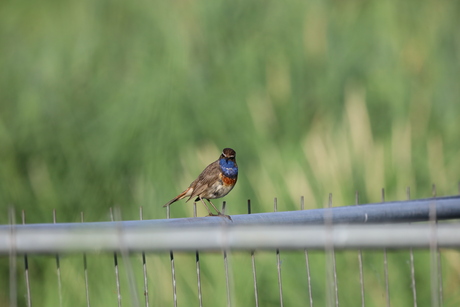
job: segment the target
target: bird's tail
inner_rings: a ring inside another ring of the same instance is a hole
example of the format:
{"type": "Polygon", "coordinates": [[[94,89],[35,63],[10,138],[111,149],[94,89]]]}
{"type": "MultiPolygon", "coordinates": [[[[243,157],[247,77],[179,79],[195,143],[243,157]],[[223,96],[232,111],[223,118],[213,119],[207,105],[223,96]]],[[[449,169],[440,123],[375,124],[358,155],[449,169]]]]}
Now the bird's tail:
{"type": "Polygon", "coordinates": [[[166,207],[179,200],[184,198],[185,197],[189,195],[187,195],[190,189],[187,189],[181,193],[177,196],[165,204],[163,207],[166,207]]]}

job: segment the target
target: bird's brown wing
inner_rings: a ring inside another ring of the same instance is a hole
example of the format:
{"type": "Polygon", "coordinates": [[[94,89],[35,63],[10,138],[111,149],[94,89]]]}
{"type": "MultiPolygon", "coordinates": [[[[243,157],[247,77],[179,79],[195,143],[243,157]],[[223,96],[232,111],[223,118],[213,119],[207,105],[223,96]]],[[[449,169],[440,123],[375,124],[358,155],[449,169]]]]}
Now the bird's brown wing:
{"type": "Polygon", "coordinates": [[[202,194],[209,187],[213,184],[219,179],[219,175],[220,171],[219,161],[217,160],[206,167],[196,180],[189,186],[194,189],[190,197],[187,201],[202,194]]]}

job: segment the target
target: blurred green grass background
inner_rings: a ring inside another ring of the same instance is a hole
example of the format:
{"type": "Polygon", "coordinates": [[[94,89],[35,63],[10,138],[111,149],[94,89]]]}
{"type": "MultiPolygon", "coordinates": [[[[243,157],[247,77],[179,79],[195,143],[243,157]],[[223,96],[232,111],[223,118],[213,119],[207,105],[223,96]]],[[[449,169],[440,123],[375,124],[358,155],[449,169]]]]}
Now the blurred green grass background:
{"type": "MultiPolygon", "coordinates": [[[[52,222],[52,209],[56,209],[58,222],[78,222],[83,211],[87,221],[109,220],[109,207],[120,206],[123,219],[138,219],[138,206],[143,206],[145,219],[166,217],[162,205],[183,190],[226,146],[236,149],[240,173],[237,187],[226,197],[228,214],[245,214],[247,198],[252,200],[253,212],[273,211],[273,198],[278,197],[278,210],[298,210],[300,196],[305,196],[307,209],[325,206],[329,192],[333,193],[335,206],[354,204],[354,193],[359,190],[361,203],[380,201],[380,190],[385,187],[387,200],[406,199],[406,187],[410,186],[413,198],[431,197],[431,185],[436,182],[438,195],[457,194],[460,166],[460,94],[460,3],[453,1],[221,1],[81,1],[0,2],[0,193],[1,223],[8,223],[8,206],[15,206],[20,224],[20,210],[25,210],[28,223],[52,222]]],[[[37,306],[57,306],[54,264],[48,257],[31,258],[32,294],[37,306]]],[[[115,305],[113,269],[108,255],[91,255],[88,261],[93,270],[92,299],[97,306],[115,305]]],[[[307,301],[304,272],[297,267],[302,264],[302,255],[282,252],[286,306],[307,301]]],[[[225,286],[221,255],[207,255],[203,265],[205,301],[212,306],[225,306],[225,286]]],[[[360,297],[355,253],[338,253],[339,283],[342,306],[354,306],[360,297]]],[[[172,305],[168,255],[148,255],[154,304],[161,306],[172,305]]],[[[389,273],[393,305],[407,306],[412,298],[406,252],[389,254],[394,274],[389,273]]],[[[63,272],[65,299],[74,306],[85,302],[80,256],[68,256],[63,272]]],[[[234,305],[243,306],[252,302],[251,276],[243,277],[250,267],[250,257],[236,253],[233,259],[234,305]]],[[[261,289],[267,289],[262,306],[277,306],[275,255],[262,253],[258,259],[261,289]]],[[[178,284],[182,306],[196,300],[194,255],[180,255],[177,261],[181,274],[178,284]]],[[[369,253],[365,268],[374,286],[367,287],[368,306],[383,306],[384,282],[378,253],[369,253]]],[[[445,290],[452,306],[457,305],[460,267],[458,254],[445,252],[445,290]]],[[[320,306],[325,304],[324,255],[320,253],[312,258],[315,298],[320,306]]],[[[419,306],[429,306],[429,269],[425,270],[418,285],[419,306]]],[[[171,217],[192,216],[192,205],[178,202],[171,207],[171,217]]],[[[8,305],[8,278],[1,280],[0,305],[8,305]]],[[[429,268],[429,255],[421,250],[415,259],[421,268],[429,268]]],[[[2,276],[8,276],[8,260],[1,262],[2,276]]],[[[199,216],[206,212],[199,207],[199,216]]]]}

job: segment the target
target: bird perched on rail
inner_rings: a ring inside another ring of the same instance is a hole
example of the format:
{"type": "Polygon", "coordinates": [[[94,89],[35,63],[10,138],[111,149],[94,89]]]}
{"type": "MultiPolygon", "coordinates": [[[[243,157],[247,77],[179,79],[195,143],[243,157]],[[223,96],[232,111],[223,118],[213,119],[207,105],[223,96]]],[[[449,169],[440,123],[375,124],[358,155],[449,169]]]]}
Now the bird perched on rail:
{"type": "Polygon", "coordinates": [[[219,211],[210,200],[223,197],[229,193],[232,190],[236,183],[238,174],[238,168],[235,157],[237,152],[230,148],[224,148],[223,151],[218,160],[208,165],[202,172],[197,179],[192,182],[188,188],[163,206],[166,207],[179,200],[188,197],[187,202],[192,198],[196,197],[195,201],[200,200],[204,205],[210,216],[216,216],[209,209],[204,200],[205,199],[209,202],[216,211],[218,216],[225,216],[231,220],[230,216],[224,214],[219,211]]]}

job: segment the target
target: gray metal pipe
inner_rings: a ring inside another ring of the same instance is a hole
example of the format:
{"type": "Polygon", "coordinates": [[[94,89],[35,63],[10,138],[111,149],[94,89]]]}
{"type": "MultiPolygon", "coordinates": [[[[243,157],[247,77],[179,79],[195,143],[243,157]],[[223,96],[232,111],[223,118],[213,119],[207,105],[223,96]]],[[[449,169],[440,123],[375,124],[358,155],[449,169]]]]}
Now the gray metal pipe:
{"type": "MultiPolygon", "coordinates": [[[[327,209],[315,209],[294,211],[232,215],[232,221],[222,217],[207,217],[164,219],[136,221],[122,221],[123,228],[150,226],[167,227],[205,226],[220,225],[234,226],[239,225],[312,225],[324,224],[325,218],[332,224],[377,223],[421,222],[430,220],[430,210],[436,213],[437,220],[460,219],[460,196],[446,197],[378,203],[338,207],[327,209]]],[[[89,227],[98,229],[111,226],[114,222],[92,222],[88,223],[68,223],[15,225],[19,228],[39,229],[43,227],[55,229],[85,229],[89,227]]],[[[1,225],[0,230],[9,229],[9,225],[1,225]]]]}
{"type": "MultiPolygon", "coordinates": [[[[237,249],[272,248],[295,248],[299,246],[314,248],[325,247],[326,233],[337,233],[336,237],[340,239],[346,229],[354,229],[349,234],[354,241],[345,241],[343,247],[355,247],[361,242],[362,247],[399,246],[399,237],[404,238],[407,247],[413,242],[407,231],[399,233],[394,229],[403,230],[394,226],[380,225],[387,228],[374,228],[378,225],[353,225],[358,228],[342,228],[354,226],[340,224],[363,224],[429,221],[431,212],[436,212],[437,220],[460,219],[460,196],[439,198],[363,205],[299,211],[237,215],[232,215],[232,221],[222,217],[183,218],[178,219],[110,222],[9,225],[0,226],[0,253],[17,252],[21,253],[26,252],[50,253],[76,251],[118,250],[125,248],[130,251],[151,250],[157,251],[175,249],[179,250],[232,248],[237,249]],[[359,241],[368,236],[371,229],[376,229],[370,241],[359,241]],[[325,218],[330,217],[330,224],[324,225],[325,218]],[[292,238],[296,238],[301,241],[294,242],[292,238]],[[392,238],[385,241],[381,238],[392,238]],[[300,237],[295,233],[303,233],[300,237]],[[299,228],[293,230],[294,225],[299,228]],[[317,226],[314,230],[311,225],[317,226]]],[[[436,242],[450,246],[457,244],[456,237],[458,225],[450,225],[452,233],[446,237],[450,233],[442,228],[436,237],[436,242]]],[[[419,239],[415,246],[424,246],[430,243],[426,238],[426,230],[421,230],[423,234],[411,234],[419,239]]],[[[426,225],[399,225],[409,231],[416,226],[431,229],[426,225]]],[[[343,242],[334,240],[329,243],[339,246],[343,242]]]]}
{"type": "Polygon", "coordinates": [[[168,229],[154,227],[130,228],[106,227],[97,231],[93,228],[62,231],[56,231],[50,228],[33,231],[29,229],[22,228],[11,234],[0,232],[0,254],[45,253],[93,252],[123,251],[132,252],[149,251],[153,252],[176,251],[193,251],[197,250],[208,251],[231,250],[306,249],[324,249],[328,247],[341,248],[427,248],[431,246],[446,247],[460,247],[460,224],[456,223],[438,224],[432,223],[422,224],[399,224],[394,225],[382,224],[336,225],[327,226],[323,225],[305,226],[298,225],[282,226],[270,226],[266,225],[252,226],[242,225],[230,227],[213,226],[203,227],[187,227],[168,229]]]}

